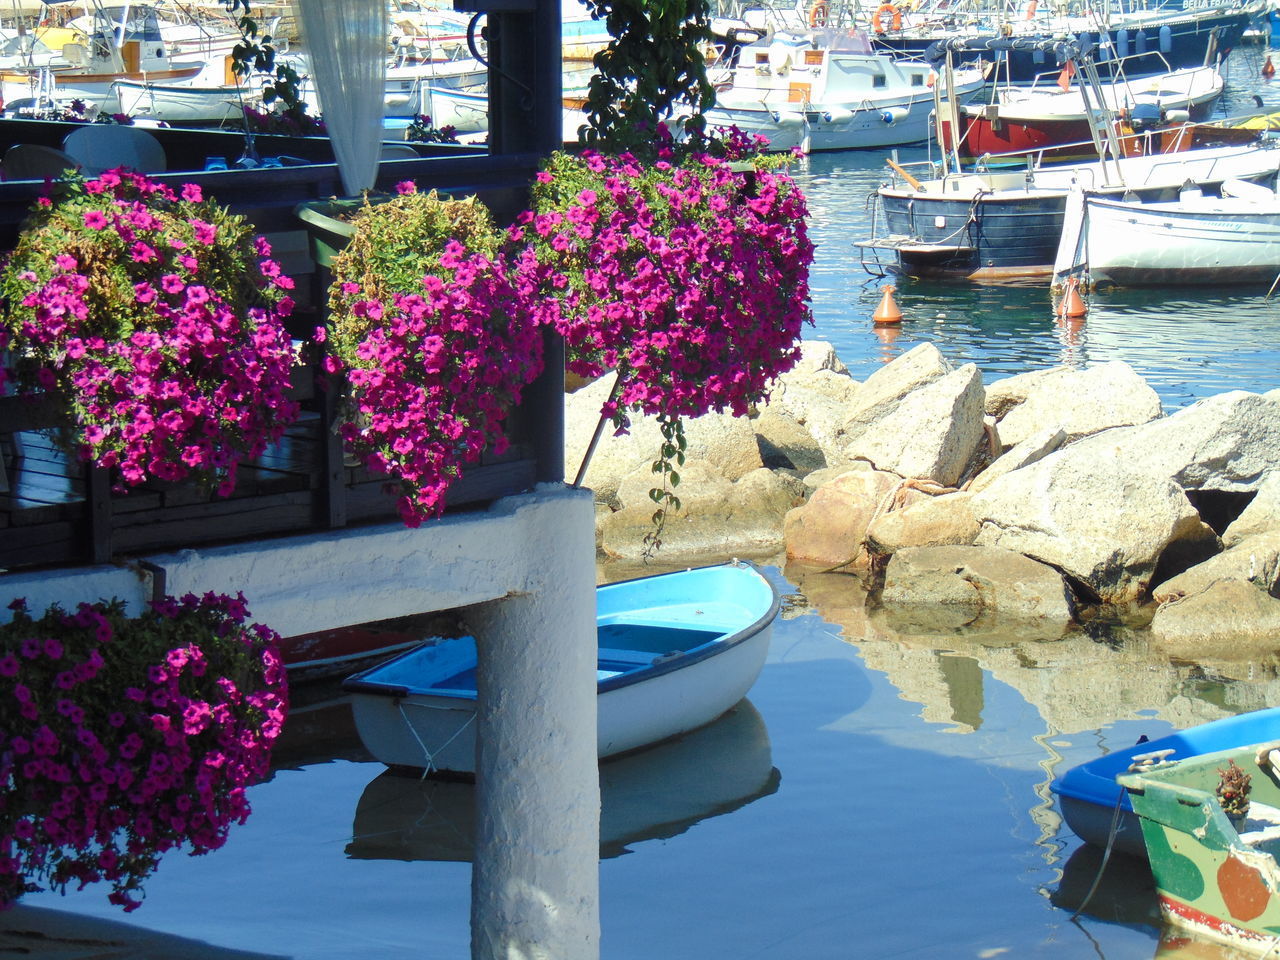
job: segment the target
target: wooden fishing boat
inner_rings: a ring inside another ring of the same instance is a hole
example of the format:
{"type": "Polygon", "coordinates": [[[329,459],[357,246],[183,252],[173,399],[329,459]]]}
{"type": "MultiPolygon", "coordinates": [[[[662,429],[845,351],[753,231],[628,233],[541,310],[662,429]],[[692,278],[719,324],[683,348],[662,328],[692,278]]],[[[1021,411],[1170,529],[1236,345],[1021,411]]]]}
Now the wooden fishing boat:
{"type": "Polygon", "coordinates": [[[1167,922],[1254,955],[1273,954],[1280,945],[1280,869],[1275,858],[1280,851],[1280,742],[1268,741],[1262,744],[1240,745],[1119,777],[1140,823],[1163,917],[1167,922]],[[1250,778],[1247,814],[1230,818],[1217,795],[1224,773],[1233,764],[1250,778]]]}
{"type": "Polygon", "coordinates": [[[1053,780],[1049,788],[1058,797],[1058,805],[1069,827],[1081,839],[1100,847],[1107,845],[1118,801],[1121,808],[1113,844],[1115,849],[1139,857],[1146,856],[1141,830],[1129,798],[1117,783],[1117,777],[1125,773],[1143,757],[1186,759],[1214,753],[1243,743],[1252,743],[1280,736],[1280,708],[1272,708],[1224,718],[1151,740],[1143,740],[1127,748],[1116,750],[1070,769],[1053,780]]]}
{"type": "MultiPolygon", "coordinates": [[[[726,564],[664,574],[600,586],[597,591],[598,655],[598,751],[601,758],[647,746],[705,725],[727,711],[745,695],[762,669],[779,603],[777,591],[753,565],[736,561],[726,564]]],[[[376,758],[389,766],[465,775],[475,774],[476,648],[473,638],[457,638],[424,645],[345,680],[361,740],[376,758]]]]}
{"type": "Polygon", "coordinates": [[[1239,179],[1273,184],[1280,167],[1280,151],[1264,143],[1200,149],[1172,154],[1125,157],[1078,164],[1035,166],[1020,171],[952,171],[921,179],[910,173],[877,190],[873,220],[879,234],[854,243],[863,250],[863,264],[871,272],[897,271],[921,275],[936,274],[979,281],[1051,277],[1062,234],[1067,197],[1074,186],[1082,186],[1104,197],[1122,198],[1128,195],[1148,201],[1173,200],[1188,179],[1214,191],[1226,180],[1239,179]]]}
{"type": "Polygon", "coordinates": [[[1220,195],[1206,194],[1194,184],[1184,186],[1176,200],[1150,203],[1078,193],[1070,197],[1054,275],[1075,272],[1082,266],[1088,283],[1133,286],[1264,284],[1273,282],[1280,271],[1280,198],[1273,189],[1249,182],[1227,181],[1221,185],[1220,195]]]}

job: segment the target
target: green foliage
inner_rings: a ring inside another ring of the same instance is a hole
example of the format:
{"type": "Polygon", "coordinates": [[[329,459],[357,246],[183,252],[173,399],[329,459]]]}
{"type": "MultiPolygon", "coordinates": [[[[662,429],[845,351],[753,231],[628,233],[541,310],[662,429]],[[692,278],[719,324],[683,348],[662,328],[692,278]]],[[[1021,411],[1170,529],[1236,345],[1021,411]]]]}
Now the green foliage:
{"type": "Polygon", "coordinates": [[[658,420],[664,440],[658,457],[652,465],[652,472],[661,475],[662,486],[649,489],[649,496],[658,506],[652,516],[653,528],[645,535],[643,557],[647,561],[652,559],[661,547],[669,510],[681,510],[681,500],[671,491],[680,484],[680,476],[676,468],[684,466],[687,446],[682,418],[659,415],[658,420]]]}
{"type": "Polygon", "coordinates": [[[272,78],[262,89],[263,104],[272,112],[278,112],[304,126],[304,119],[314,121],[307,114],[307,104],[300,99],[299,89],[301,81],[295,70],[288,63],[276,63],[277,50],[272,35],[260,35],[258,23],[251,15],[250,0],[224,0],[225,9],[233,15],[238,10],[243,12],[236,22],[243,40],[233,48],[231,56],[232,68],[237,77],[244,79],[256,75],[265,75],[272,78]]]}
{"type": "Polygon", "coordinates": [[[335,351],[349,357],[374,324],[369,315],[357,316],[352,309],[354,302],[371,300],[389,304],[395,296],[422,292],[423,275],[451,276],[451,271],[443,270],[441,263],[448,241],[457,241],[468,251],[496,259],[502,239],[487,208],[473,196],[463,200],[442,197],[434,189],[428,193],[411,192],[388,198],[367,199],[350,220],[356,230],[349,244],[332,263],[333,279],[329,299],[331,334],[336,338],[335,351]]]}
{"type": "Polygon", "coordinates": [[[593,58],[596,71],[590,82],[586,106],[588,124],[578,131],[582,143],[600,150],[641,150],[652,144],[659,123],[670,120],[681,107],[688,108],[683,124],[689,133],[701,132],[705,123],[701,113],[715,102],[715,91],[707,76],[704,49],[710,42],[710,8],[707,0],[586,0],[593,16],[604,21],[613,40],[593,58]]]}

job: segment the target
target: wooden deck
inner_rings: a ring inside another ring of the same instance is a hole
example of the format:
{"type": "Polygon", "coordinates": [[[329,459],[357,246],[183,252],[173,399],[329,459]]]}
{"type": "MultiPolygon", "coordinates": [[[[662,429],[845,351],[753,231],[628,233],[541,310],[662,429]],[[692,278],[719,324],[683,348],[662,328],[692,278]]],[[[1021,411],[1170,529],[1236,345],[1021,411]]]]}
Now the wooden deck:
{"type": "MultiPolygon", "coordinates": [[[[330,393],[313,389],[313,370],[304,367],[296,379],[294,395],[304,406],[301,418],[259,458],[240,464],[235,491],[228,498],[206,493],[190,483],[148,483],[123,492],[113,490],[110,473],[79,462],[61,450],[46,427],[52,422],[52,412],[15,396],[0,397],[0,570],[52,564],[103,563],[131,554],[342,527],[346,525],[399,520],[394,489],[387,478],[344,461],[341,442],[335,434],[330,393]]],[[[516,417],[511,448],[500,458],[487,456],[449,490],[448,509],[455,510],[532,488],[537,468],[528,443],[521,439],[522,418],[516,417]]]]}

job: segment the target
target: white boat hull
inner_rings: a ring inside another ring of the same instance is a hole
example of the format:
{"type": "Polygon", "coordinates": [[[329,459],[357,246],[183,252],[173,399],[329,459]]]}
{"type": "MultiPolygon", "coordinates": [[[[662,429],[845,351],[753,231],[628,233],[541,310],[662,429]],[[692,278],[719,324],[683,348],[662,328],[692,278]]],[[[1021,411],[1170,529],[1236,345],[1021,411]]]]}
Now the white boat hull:
{"type": "MultiPolygon", "coordinates": [[[[709,724],[744,698],[765,663],[778,602],[776,592],[755,569],[745,565],[724,565],[600,587],[597,620],[601,645],[598,662],[597,739],[598,757],[605,758],[657,743],[709,724]]],[[[376,759],[390,766],[473,775],[476,763],[475,641],[467,638],[426,645],[349,679],[343,687],[351,693],[354,719],[362,741],[376,759]]]]}
{"type": "Polygon", "coordinates": [[[1280,271],[1280,202],[1273,198],[1263,205],[1250,198],[1209,198],[1193,203],[1137,204],[1087,197],[1086,201],[1084,255],[1092,280],[1129,286],[1204,283],[1271,283],[1280,271]]]}
{"type": "MultiPolygon", "coordinates": [[[[599,757],[604,758],[656,743],[711,723],[742,699],[755,681],[767,655],[772,629],[768,626],[753,637],[716,657],[625,687],[601,693],[598,698],[597,743],[599,757]]],[[[475,704],[451,698],[416,694],[403,698],[354,695],[353,711],[359,736],[377,760],[390,766],[473,774],[476,766],[475,704]]]]}
{"type": "Polygon", "coordinates": [[[238,121],[244,116],[240,91],[233,87],[201,87],[152,84],[129,81],[119,81],[112,85],[112,95],[105,101],[111,110],[133,116],[143,116],[172,123],[218,123],[230,120],[238,121]]]}

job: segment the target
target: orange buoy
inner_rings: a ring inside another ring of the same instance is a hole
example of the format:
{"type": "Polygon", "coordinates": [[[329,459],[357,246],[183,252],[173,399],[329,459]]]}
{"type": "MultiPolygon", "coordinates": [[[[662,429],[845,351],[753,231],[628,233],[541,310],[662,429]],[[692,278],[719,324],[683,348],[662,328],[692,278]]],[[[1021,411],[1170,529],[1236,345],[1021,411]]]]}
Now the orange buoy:
{"type": "Polygon", "coordinates": [[[872,317],[874,324],[879,325],[899,324],[903,316],[893,297],[895,286],[887,285],[882,288],[883,294],[881,301],[873,313],[872,317]]]}
{"type": "Polygon", "coordinates": [[[1276,69],[1272,62],[1270,55],[1268,55],[1261,72],[1263,77],[1269,79],[1274,76],[1276,69]]]}
{"type": "Polygon", "coordinates": [[[1079,292],[1079,281],[1077,277],[1069,277],[1066,282],[1065,289],[1059,307],[1059,316],[1063,318],[1075,319],[1084,317],[1087,312],[1087,307],[1079,292]]]}

